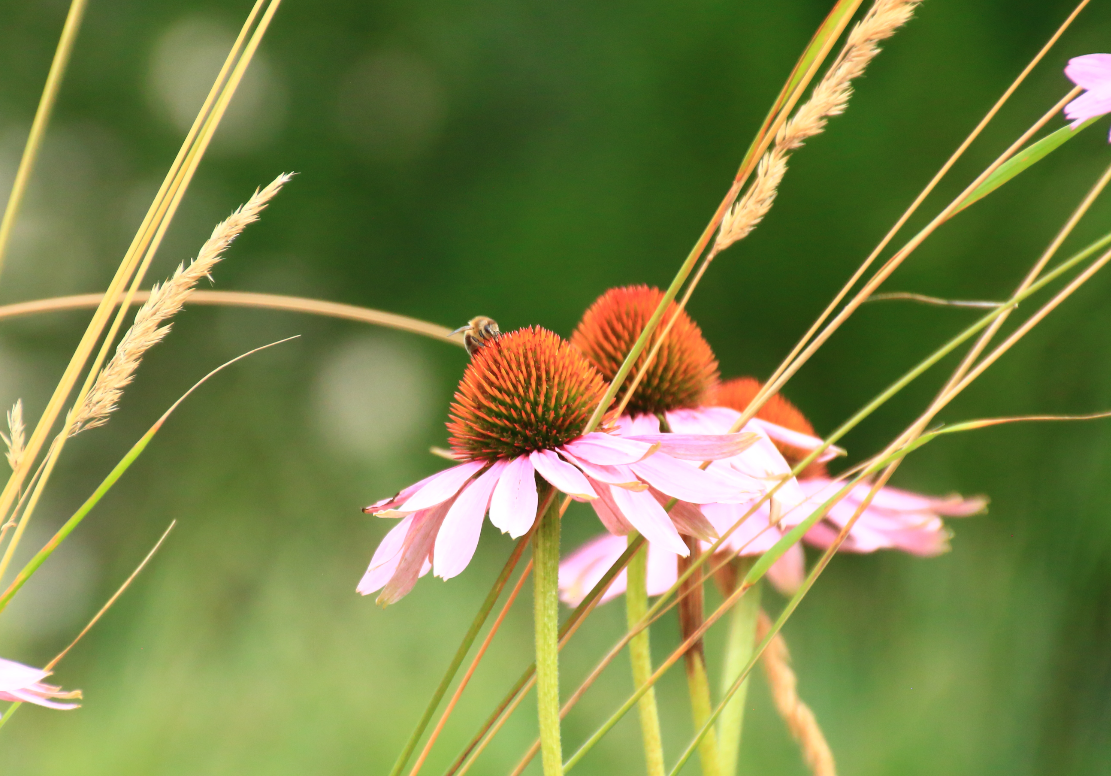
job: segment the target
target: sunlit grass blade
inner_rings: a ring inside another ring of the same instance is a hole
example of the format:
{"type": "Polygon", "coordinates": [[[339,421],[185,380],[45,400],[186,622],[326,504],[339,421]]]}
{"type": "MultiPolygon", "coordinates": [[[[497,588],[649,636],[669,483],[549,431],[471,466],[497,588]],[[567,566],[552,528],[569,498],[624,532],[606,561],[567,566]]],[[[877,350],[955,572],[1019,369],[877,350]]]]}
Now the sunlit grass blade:
{"type": "Polygon", "coordinates": [[[210,372],[197,382],[170,407],[116,465],[94,492],[32,559],[28,561],[0,597],[0,611],[4,610],[14,595],[84,519],[139,457],[172,414],[190,395],[211,378],[229,366],[253,354],[295,338],[291,337],[249,351],[223,364],[210,372]]]}
{"type": "Polygon", "coordinates": [[[958,201],[955,212],[959,212],[985,197],[1059,148],[1099,119],[1095,118],[1086,121],[1077,127],[1062,127],[1017,153],[993,172],[976,188],[958,201]]]}
{"type": "MultiPolygon", "coordinates": [[[[163,534],[149,552],[116,592],[109,599],[71,642],[67,647],[50,661],[43,669],[49,672],[53,670],[62,659],[71,651],[111,607],[126,590],[157,552],[176,524],[175,519],[169,525],[163,534]]],[[[0,718],[0,729],[4,726],[10,718],[23,703],[14,701],[0,718]]]]}
{"type": "Polygon", "coordinates": [[[63,27],[12,186],[0,225],[0,274],[2,272],[11,235],[18,214],[52,115],[53,110],[85,12],[87,0],[72,0],[63,27]]]}
{"type": "MultiPolygon", "coordinates": [[[[189,304],[278,310],[348,320],[413,333],[464,347],[462,338],[449,336],[451,331],[448,327],[406,316],[359,306],[321,300],[275,294],[235,291],[196,290],[189,296],[189,304]]],[[[38,314],[97,307],[105,295],[94,293],[27,301],[0,306],[0,320],[38,314]]],[[[141,304],[149,298],[149,292],[139,290],[131,300],[131,304],[141,304]]]]}

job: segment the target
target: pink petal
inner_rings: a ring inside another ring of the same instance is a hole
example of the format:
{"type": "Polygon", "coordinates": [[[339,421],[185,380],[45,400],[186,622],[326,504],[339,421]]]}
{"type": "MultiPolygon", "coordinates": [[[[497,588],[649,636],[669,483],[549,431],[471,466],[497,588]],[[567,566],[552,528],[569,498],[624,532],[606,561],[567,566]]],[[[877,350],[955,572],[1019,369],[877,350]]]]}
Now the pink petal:
{"type": "Polygon", "coordinates": [[[623,437],[635,436],[645,434],[658,434],[660,430],[660,421],[656,416],[649,414],[640,414],[634,418],[624,415],[617,419],[616,423],[619,435],[623,437]]]}
{"type": "Polygon", "coordinates": [[[751,504],[707,504],[700,508],[722,537],[735,526],[723,545],[724,549],[739,555],[759,555],[769,549],[781,538],[782,534],[778,529],[769,525],[769,512],[766,504],[749,515],[751,504]]]}
{"type": "Polygon", "coordinates": [[[1087,89],[1096,89],[1104,86],[1111,85],[1111,54],[1097,53],[1095,54],[1083,55],[1070,59],[1064,71],[1065,75],[1077,85],[1087,89]]]}
{"type": "Polygon", "coordinates": [[[678,580],[678,556],[664,548],[649,542],[647,552],[646,585],[648,596],[654,596],[661,595],[671,588],[678,580]]]}
{"type": "Polygon", "coordinates": [[[18,689],[32,685],[49,675],[49,672],[6,659],[0,658],[0,692],[18,689]]]}
{"type": "Polygon", "coordinates": [[[422,487],[406,500],[404,504],[395,511],[375,513],[381,516],[398,516],[426,509],[441,503],[455,495],[471,477],[486,465],[484,461],[472,461],[446,469],[427,479],[422,487]]]}
{"type": "MultiPolygon", "coordinates": [[[[763,430],[770,439],[792,447],[810,451],[817,449],[823,445],[824,441],[818,437],[801,433],[758,418],[753,418],[749,423],[763,430]]],[[[846,455],[846,451],[842,448],[832,444],[816,460],[820,462],[826,462],[834,458],[846,455]]]]}
{"type": "Polygon", "coordinates": [[[455,577],[466,568],[476,551],[484,518],[494,490],[507,465],[504,461],[499,461],[466,487],[451,506],[436,537],[433,553],[433,564],[434,574],[445,580],[455,577]]]}
{"type": "Polygon", "coordinates": [[[597,495],[581,471],[563,460],[554,451],[546,450],[541,450],[529,453],[529,458],[537,473],[557,489],[564,493],[586,499],[596,499],[597,495]]]}
{"type": "Polygon", "coordinates": [[[642,460],[656,451],[651,445],[597,432],[590,432],[564,446],[571,454],[590,463],[601,465],[610,465],[629,464],[642,460]]]}
{"type": "MultiPolygon", "coordinates": [[[[680,534],[691,536],[706,541],[715,541],[719,535],[715,527],[700,510],[699,506],[681,500],[677,500],[675,504],[668,512],[673,523],[680,534]]],[[[657,501],[666,509],[666,505],[671,499],[667,496],[654,489],[649,491],[657,501]]]]}
{"type": "Polygon", "coordinates": [[[394,528],[390,530],[380,543],[374,554],[367,570],[357,586],[357,592],[363,595],[367,595],[381,589],[394,574],[400,561],[405,540],[414,519],[414,515],[409,515],[401,520],[394,528]]]}
{"type": "Polygon", "coordinates": [[[514,538],[518,538],[530,530],[535,520],[538,507],[538,495],[534,474],[534,468],[527,455],[522,455],[510,462],[502,472],[500,480],[494,490],[490,508],[490,520],[493,525],[514,538]]]}
{"type": "Polygon", "coordinates": [[[675,458],[694,461],[711,461],[735,456],[756,442],[758,436],[752,433],[720,434],[709,435],[695,434],[671,434],[636,435],[629,438],[650,444],[660,444],[660,452],[675,458]]]}
{"type": "Polygon", "coordinates": [[[410,592],[418,579],[423,573],[438,533],[455,499],[452,499],[427,510],[423,510],[415,514],[394,572],[384,586],[376,602],[384,606],[395,603],[410,592]]]}
{"type": "Polygon", "coordinates": [[[679,535],[667,513],[649,493],[631,491],[618,488],[611,491],[614,503],[628,522],[650,542],[657,542],[665,548],[685,557],[689,554],[689,550],[679,535]]]}
{"type": "Polygon", "coordinates": [[[16,702],[25,702],[35,704],[44,707],[60,710],[71,710],[79,707],[79,704],[67,703],[61,703],[46,699],[51,696],[48,689],[44,694],[27,690],[13,690],[12,692],[0,693],[0,700],[6,700],[16,702]]]}
{"type": "MultiPolygon", "coordinates": [[[[623,537],[606,534],[594,539],[576,550],[559,564],[559,577],[560,597],[566,603],[572,606],[578,606],[586,596],[624,552],[627,546],[627,540],[623,537]]],[[[602,597],[601,602],[608,601],[625,590],[625,574],[623,570],[614,580],[602,597]]]]}
{"type": "Polygon", "coordinates": [[[730,481],[724,475],[702,470],[693,464],[677,460],[661,453],[630,466],[637,475],[654,487],[670,496],[696,504],[717,503],[735,503],[751,499],[751,493],[739,482],[730,481]]]}
{"type": "Polygon", "coordinates": [[[613,499],[612,490],[608,485],[595,481],[594,488],[599,497],[595,500],[591,504],[604,527],[612,534],[618,536],[625,536],[632,532],[633,528],[623,515],[613,499]]]}
{"type": "Polygon", "coordinates": [[[378,515],[381,512],[394,509],[397,506],[403,503],[412,495],[431,480],[439,475],[439,471],[399,491],[396,495],[379,501],[362,509],[366,513],[378,515]]]}
{"type": "Polygon", "coordinates": [[[740,417],[740,413],[728,408],[718,407],[703,407],[693,410],[675,410],[665,414],[669,427],[673,433],[680,434],[701,435],[712,435],[729,433],[731,428],[740,417]]]}
{"type": "Polygon", "coordinates": [[[805,556],[800,544],[796,543],[789,548],[782,556],[773,563],[765,574],[774,587],[784,596],[793,596],[801,586],[805,579],[805,556]]]}
{"type": "Polygon", "coordinates": [[[560,452],[569,461],[581,470],[589,479],[635,490],[643,490],[647,488],[646,484],[641,482],[627,465],[601,466],[593,464],[575,456],[564,447],[560,452]]]}
{"type": "Polygon", "coordinates": [[[1086,92],[1067,104],[1064,109],[1064,115],[1073,122],[1071,127],[1075,128],[1088,119],[1104,115],[1111,112],[1111,88],[1104,87],[1099,89],[1086,92]]]}

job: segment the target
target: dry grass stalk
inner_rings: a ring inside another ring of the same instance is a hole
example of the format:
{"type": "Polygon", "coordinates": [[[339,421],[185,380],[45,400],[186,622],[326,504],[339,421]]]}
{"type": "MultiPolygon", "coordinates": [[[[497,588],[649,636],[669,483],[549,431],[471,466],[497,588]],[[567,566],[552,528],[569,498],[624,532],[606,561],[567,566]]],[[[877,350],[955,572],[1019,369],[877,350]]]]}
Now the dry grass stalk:
{"type": "Polygon", "coordinates": [[[879,43],[892,35],[911,18],[920,0],[876,0],[875,4],[851,31],[841,52],[814,90],[810,98],[778,132],[774,143],[760,161],[752,185],[725,215],[710,255],[715,255],[749,234],[772,207],[781,181],[786,171],[790,152],[824,130],[828,118],[843,113],[852,94],[852,82],[861,75],[879,51],[879,43]]]}
{"type": "Polygon", "coordinates": [[[181,264],[167,282],[153,287],[147,300],[136,314],[133,325],[123,336],[112,358],[99,374],[73,420],[71,436],[87,429],[103,425],[116,407],[123,390],[131,382],[144,353],[165,337],[171,327],[166,321],[179,312],[201,278],[211,278],[210,272],[222,258],[225,251],[246,226],[258,219],[261,212],[292,176],[283,173],[264,189],[256,191],[250,199],[216,227],[194,261],[187,265],[181,264]]]}
{"type": "MultiPolygon", "coordinates": [[[[781,635],[776,633],[762,655],[762,662],[776,708],[785,721],[792,735],[799,744],[805,761],[815,776],[836,776],[835,762],[831,751],[811,709],[797,695],[797,678],[790,665],[790,658],[786,644],[781,635]]],[[[772,622],[765,612],[761,611],[758,619],[756,640],[761,642],[772,629],[772,622]]]]}
{"type": "Polygon", "coordinates": [[[9,432],[6,436],[1,431],[0,436],[6,446],[6,458],[13,471],[17,469],[22,458],[25,444],[25,428],[23,420],[22,399],[16,401],[13,407],[7,414],[7,420],[9,432]]]}

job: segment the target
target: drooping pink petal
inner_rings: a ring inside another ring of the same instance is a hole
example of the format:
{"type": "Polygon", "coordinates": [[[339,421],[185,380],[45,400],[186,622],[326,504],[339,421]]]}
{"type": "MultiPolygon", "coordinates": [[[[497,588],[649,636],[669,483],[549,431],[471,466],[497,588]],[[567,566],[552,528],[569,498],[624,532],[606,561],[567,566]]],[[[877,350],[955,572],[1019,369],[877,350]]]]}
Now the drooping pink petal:
{"type": "Polygon", "coordinates": [[[464,570],[472,558],[477,547],[483,522],[495,488],[508,464],[499,460],[463,490],[449,509],[436,537],[433,553],[433,569],[435,575],[445,580],[456,576],[464,570]]]}
{"type": "Polygon", "coordinates": [[[522,455],[507,464],[494,490],[490,505],[490,520],[493,525],[514,538],[518,538],[530,530],[535,520],[538,506],[538,494],[534,474],[535,470],[528,456],[522,455]]]}
{"type": "Polygon", "coordinates": [[[399,491],[396,495],[379,501],[364,508],[363,512],[380,516],[400,516],[393,513],[396,507],[403,503],[411,496],[431,480],[439,475],[439,471],[399,491]],[[392,513],[387,515],[382,515],[383,511],[392,513]]]}
{"type": "MultiPolygon", "coordinates": [[[[717,539],[719,535],[714,525],[700,510],[699,506],[681,500],[677,500],[668,513],[673,523],[680,534],[711,542],[717,539]]],[[[653,496],[665,509],[671,498],[657,490],[651,488],[650,492],[653,496]]]]}
{"type": "MultiPolygon", "coordinates": [[[[627,540],[620,536],[605,534],[590,541],[572,553],[560,563],[558,575],[561,600],[572,606],[577,606],[601,579],[612,565],[620,558],[627,546],[627,540]]],[[[624,591],[626,582],[623,570],[602,596],[601,602],[607,601],[624,591]]]]}
{"type": "Polygon", "coordinates": [[[736,503],[750,499],[752,495],[744,483],[727,479],[724,475],[701,469],[692,463],[678,460],[662,454],[653,456],[630,466],[639,477],[667,495],[696,504],[717,503],[736,503]]]}
{"type": "Polygon", "coordinates": [[[1111,85],[1111,54],[1101,53],[1077,56],[1070,59],[1064,71],[1066,76],[1077,85],[1089,90],[1111,85]]]}
{"type": "Polygon", "coordinates": [[[429,509],[414,513],[393,573],[383,587],[376,602],[384,606],[397,602],[411,591],[419,577],[425,573],[430,553],[443,522],[456,497],[448,500],[429,509]]]}
{"type": "Polygon", "coordinates": [[[710,521],[720,536],[726,536],[723,549],[738,555],[759,555],[772,547],[782,537],[782,532],[777,528],[769,524],[770,514],[766,503],[750,514],[752,504],[708,504],[701,507],[702,512],[710,521]]]}
{"type": "Polygon", "coordinates": [[[1065,116],[1072,121],[1071,127],[1075,128],[1088,119],[1104,115],[1111,112],[1111,87],[1104,87],[1090,91],[1087,91],[1067,104],[1064,109],[1065,116]]]}
{"type": "Polygon", "coordinates": [[[591,504],[603,525],[611,534],[618,536],[625,536],[633,530],[632,525],[626,520],[621,511],[613,499],[611,486],[595,481],[593,485],[598,497],[591,504]]]}
{"type": "Polygon", "coordinates": [[[537,473],[557,489],[569,495],[589,500],[596,499],[597,495],[581,471],[570,464],[562,460],[556,452],[549,450],[538,450],[529,454],[529,458],[537,473]]]}
{"type": "Polygon", "coordinates": [[[800,544],[796,543],[789,548],[782,556],[773,563],[766,573],[767,578],[778,591],[785,596],[793,596],[801,586],[805,578],[805,556],[800,544]]]}
{"type": "Polygon", "coordinates": [[[445,501],[455,495],[472,476],[486,465],[483,461],[473,461],[451,467],[440,472],[424,481],[424,485],[415,492],[399,507],[395,510],[375,512],[380,516],[401,516],[432,507],[445,501]]]}
{"type": "Polygon", "coordinates": [[[628,522],[650,542],[656,542],[665,548],[685,557],[689,555],[689,550],[678,533],[667,513],[649,493],[631,491],[619,488],[615,488],[610,491],[617,507],[628,522]]]}
{"type": "Polygon", "coordinates": [[[656,451],[654,446],[599,432],[590,432],[564,446],[575,457],[597,465],[612,465],[629,464],[642,460],[656,451]]]}
{"type": "Polygon", "coordinates": [[[696,434],[645,434],[629,437],[635,440],[651,444],[660,444],[660,452],[675,458],[693,461],[711,461],[734,456],[739,454],[757,441],[756,434],[745,433],[708,435],[696,434]]]}
{"type": "Polygon", "coordinates": [[[363,595],[367,595],[381,589],[395,573],[400,560],[405,541],[414,519],[414,515],[409,515],[402,519],[394,528],[390,530],[380,543],[374,554],[367,570],[357,586],[357,592],[363,595]]]}
{"type": "Polygon", "coordinates": [[[0,658],[0,700],[10,702],[26,702],[53,709],[66,710],[77,708],[80,704],[68,703],[61,703],[54,699],[75,699],[81,697],[81,693],[77,691],[66,692],[55,686],[43,683],[42,679],[49,675],[49,671],[30,667],[16,662],[0,658]]]}

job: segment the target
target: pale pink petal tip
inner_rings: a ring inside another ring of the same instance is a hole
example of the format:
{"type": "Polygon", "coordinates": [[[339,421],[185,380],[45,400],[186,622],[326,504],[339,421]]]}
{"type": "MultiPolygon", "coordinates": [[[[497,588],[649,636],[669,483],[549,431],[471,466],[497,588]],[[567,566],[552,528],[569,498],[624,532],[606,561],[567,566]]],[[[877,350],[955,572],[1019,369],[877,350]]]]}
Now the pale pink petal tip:
{"type": "Polygon", "coordinates": [[[0,700],[11,702],[25,702],[60,710],[76,709],[80,704],[70,703],[60,703],[54,699],[69,700],[82,698],[80,691],[63,691],[58,687],[41,682],[50,672],[0,658],[0,700]]]}

